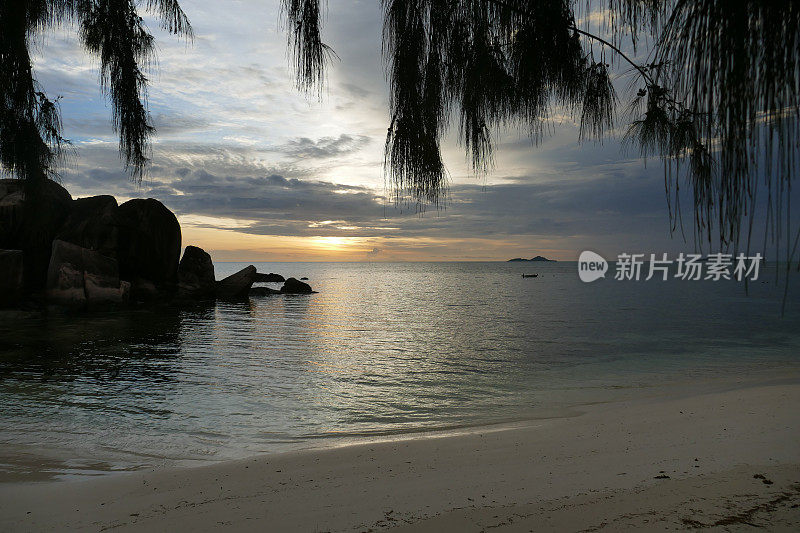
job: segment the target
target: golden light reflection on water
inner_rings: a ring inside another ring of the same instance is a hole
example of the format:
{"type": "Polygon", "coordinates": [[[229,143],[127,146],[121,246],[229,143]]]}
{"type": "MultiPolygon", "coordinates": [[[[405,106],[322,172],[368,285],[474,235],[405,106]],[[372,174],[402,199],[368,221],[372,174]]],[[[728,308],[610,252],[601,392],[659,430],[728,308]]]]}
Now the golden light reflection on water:
{"type": "MultiPolygon", "coordinates": [[[[52,315],[46,320],[13,324],[6,338],[0,337],[5,354],[0,360],[0,445],[24,447],[44,442],[71,449],[87,462],[139,466],[180,459],[228,458],[303,445],[327,437],[393,434],[566,412],[576,403],[613,399],[671,378],[752,371],[766,360],[798,365],[799,340],[786,332],[800,331],[798,313],[779,319],[780,288],[757,284],[745,306],[734,285],[717,284],[643,283],[633,288],[615,283],[581,284],[570,264],[536,265],[540,279],[522,279],[517,264],[368,264],[258,263],[258,271],[308,278],[318,294],[254,297],[245,302],[223,302],[179,308],[136,309],[92,318],[89,314],[52,315]],[[768,353],[751,348],[765,338],[772,348],[768,353]]],[[[246,265],[217,263],[219,278],[246,265]]]]}
{"type": "Polygon", "coordinates": [[[309,360],[307,363],[320,368],[309,368],[308,371],[313,372],[351,372],[355,370],[365,370],[360,365],[343,365],[309,360]]]}

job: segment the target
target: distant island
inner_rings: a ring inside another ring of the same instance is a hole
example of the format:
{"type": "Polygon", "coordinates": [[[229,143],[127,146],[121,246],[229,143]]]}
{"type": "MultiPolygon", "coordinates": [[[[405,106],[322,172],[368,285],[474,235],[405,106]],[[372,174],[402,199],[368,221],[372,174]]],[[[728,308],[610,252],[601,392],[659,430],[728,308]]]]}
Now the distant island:
{"type": "Polygon", "coordinates": [[[544,257],[542,256],[537,256],[535,257],[530,259],[520,258],[516,258],[508,260],[507,262],[556,262],[556,260],[552,260],[544,257]]]}

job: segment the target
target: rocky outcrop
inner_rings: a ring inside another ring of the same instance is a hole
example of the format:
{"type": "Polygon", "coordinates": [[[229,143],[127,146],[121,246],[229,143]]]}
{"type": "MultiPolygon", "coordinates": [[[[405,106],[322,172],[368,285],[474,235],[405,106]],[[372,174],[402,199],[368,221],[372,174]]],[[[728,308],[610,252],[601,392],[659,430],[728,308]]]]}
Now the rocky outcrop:
{"type": "Polygon", "coordinates": [[[0,307],[9,307],[17,304],[22,298],[24,287],[24,273],[23,252],[20,250],[0,250],[0,307]]]}
{"type": "Polygon", "coordinates": [[[95,251],[107,258],[115,259],[119,269],[118,278],[127,282],[135,300],[155,299],[173,291],[177,286],[177,274],[181,245],[181,231],[176,216],[160,202],[153,199],[133,199],[118,206],[115,197],[103,195],[77,199],[71,202],[69,212],[58,231],[55,239],[73,244],[82,248],[95,251]]]}
{"type": "Polygon", "coordinates": [[[118,204],[114,196],[102,195],[76,199],[72,202],[69,215],[60,229],[56,237],[57,239],[77,245],[84,248],[96,251],[108,257],[117,257],[117,251],[119,244],[119,231],[116,221],[118,204]]]}
{"type": "Polygon", "coordinates": [[[134,199],[119,205],[114,197],[107,195],[73,199],[63,187],[49,180],[29,191],[19,179],[0,180],[0,307],[27,302],[37,305],[44,296],[48,303],[84,306],[132,301],[168,301],[177,295],[183,305],[189,300],[236,299],[280,293],[296,294],[314,292],[308,284],[273,273],[259,274],[252,265],[220,281],[215,281],[214,268],[210,255],[198,247],[188,245],[181,259],[181,228],[175,215],[156,199],[134,199]],[[254,282],[285,284],[279,291],[266,287],[252,287],[254,282]]]}
{"type": "Polygon", "coordinates": [[[133,297],[145,296],[145,291],[139,291],[137,287],[145,285],[138,280],[152,283],[159,292],[169,292],[177,286],[177,276],[181,247],[181,230],[176,216],[160,202],[154,199],[134,199],[122,204],[117,208],[115,219],[119,232],[116,258],[120,266],[120,279],[133,282],[133,297]]]}
{"type": "Polygon", "coordinates": [[[2,179],[0,183],[0,249],[22,250],[24,255],[24,281],[26,290],[33,291],[44,288],[50,257],[52,243],[70,212],[72,201],[70,194],[56,182],[48,179],[30,191],[26,191],[25,181],[14,179],[2,179]],[[27,194],[36,196],[35,201],[28,202],[27,194]]]}
{"type": "Polygon", "coordinates": [[[216,294],[218,298],[225,299],[243,299],[247,297],[255,280],[256,270],[255,266],[251,265],[238,272],[221,280],[216,283],[216,294]]]}
{"type": "Polygon", "coordinates": [[[213,298],[216,292],[214,267],[210,255],[201,248],[193,246],[187,246],[178,267],[178,293],[181,298],[198,298],[202,299],[213,298]]]}
{"type": "Polygon", "coordinates": [[[282,293],[295,294],[310,293],[314,292],[311,287],[307,284],[294,278],[289,277],[285,282],[280,291],[282,293]]]}
{"type": "Polygon", "coordinates": [[[256,274],[255,282],[284,282],[285,278],[281,275],[273,273],[266,274],[260,273],[256,274]]]}
{"type": "Polygon", "coordinates": [[[116,303],[121,303],[127,300],[130,284],[120,282],[117,261],[94,251],[64,241],[54,240],[47,279],[46,295],[49,302],[64,305],[77,306],[116,303]]]}

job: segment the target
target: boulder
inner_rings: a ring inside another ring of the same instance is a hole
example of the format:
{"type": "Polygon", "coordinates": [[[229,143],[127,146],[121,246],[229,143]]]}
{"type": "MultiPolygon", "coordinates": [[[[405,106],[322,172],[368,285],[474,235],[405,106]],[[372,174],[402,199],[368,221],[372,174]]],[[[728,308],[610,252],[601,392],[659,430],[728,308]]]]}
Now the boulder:
{"type": "Polygon", "coordinates": [[[70,212],[72,201],[70,194],[56,182],[49,180],[42,181],[37,188],[26,192],[26,182],[16,179],[2,179],[0,183],[0,249],[9,249],[22,250],[24,254],[24,282],[27,290],[37,290],[45,287],[51,251],[52,242],[70,212]]]}
{"type": "Polygon", "coordinates": [[[53,242],[51,258],[47,278],[46,293],[48,300],[55,303],[73,305],[84,305],[86,301],[86,294],[83,270],[83,248],[73,244],[57,240],[53,242]]]}
{"type": "Polygon", "coordinates": [[[127,281],[120,281],[120,298],[122,303],[128,303],[130,299],[131,287],[131,283],[127,281]]]}
{"type": "Polygon", "coordinates": [[[217,297],[224,299],[242,299],[247,297],[255,280],[256,269],[252,264],[238,272],[221,280],[216,283],[216,291],[217,297]]]}
{"type": "Polygon", "coordinates": [[[187,246],[178,267],[178,286],[179,296],[183,297],[202,298],[213,298],[215,295],[215,276],[213,263],[209,254],[199,247],[191,246],[187,246]]]}
{"type": "Polygon", "coordinates": [[[21,299],[24,288],[24,271],[23,252],[20,250],[0,250],[0,307],[8,307],[17,304],[21,299]]]}
{"type": "Polygon", "coordinates": [[[161,290],[174,288],[177,284],[177,274],[181,248],[181,230],[176,216],[160,202],[154,199],[134,199],[122,204],[117,208],[115,220],[118,230],[118,241],[116,257],[120,266],[120,279],[133,282],[132,292],[136,292],[137,280],[149,281],[161,290]]]}
{"type": "Polygon", "coordinates": [[[137,301],[154,301],[164,296],[156,285],[152,281],[139,277],[137,277],[129,282],[130,287],[129,294],[130,299],[137,301]]]}
{"type": "Polygon", "coordinates": [[[117,261],[102,254],[56,239],[53,244],[45,294],[50,302],[64,305],[81,306],[89,304],[121,303],[126,299],[129,285],[122,286],[119,279],[117,261]]]}
{"type": "Polygon", "coordinates": [[[272,273],[266,274],[260,273],[256,274],[255,282],[284,282],[285,278],[278,274],[272,273]]]}
{"type": "Polygon", "coordinates": [[[82,253],[83,257],[84,283],[87,302],[91,304],[108,303],[122,303],[125,290],[121,286],[117,261],[92,250],[84,249],[82,253]]]}
{"type": "Polygon", "coordinates": [[[289,277],[284,284],[280,290],[281,293],[297,294],[304,293],[310,293],[314,292],[309,285],[305,283],[294,278],[289,277]]]}
{"type": "Polygon", "coordinates": [[[118,205],[114,196],[102,195],[77,199],[73,201],[69,215],[60,229],[56,237],[57,239],[77,245],[81,247],[97,251],[102,254],[109,257],[117,257],[119,231],[115,221],[118,205]]]}
{"type": "Polygon", "coordinates": [[[267,296],[275,294],[280,294],[282,291],[274,289],[267,287],[252,287],[249,292],[249,296],[267,296]]]}

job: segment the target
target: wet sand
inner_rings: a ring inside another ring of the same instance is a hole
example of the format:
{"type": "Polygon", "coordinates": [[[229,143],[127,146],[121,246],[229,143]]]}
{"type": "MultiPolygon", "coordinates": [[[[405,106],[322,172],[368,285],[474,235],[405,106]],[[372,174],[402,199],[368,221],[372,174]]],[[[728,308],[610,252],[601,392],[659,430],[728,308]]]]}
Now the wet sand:
{"type": "Polygon", "coordinates": [[[229,529],[239,531],[376,531],[392,528],[397,531],[525,531],[636,530],[708,528],[733,530],[758,526],[774,531],[798,531],[800,523],[800,380],[789,376],[767,384],[742,382],[731,390],[644,398],[585,407],[580,416],[480,428],[469,434],[435,436],[270,455],[194,468],[174,468],[72,481],[28,483],[0,482],[0,531],[80,530],[157,531],[229,529]]]}

